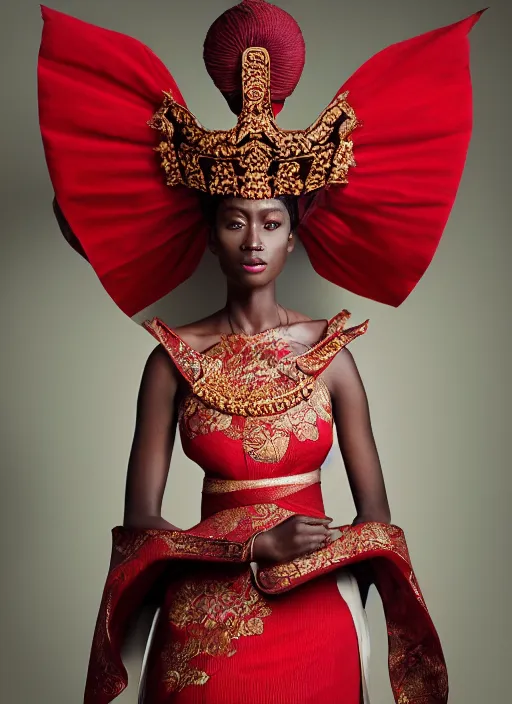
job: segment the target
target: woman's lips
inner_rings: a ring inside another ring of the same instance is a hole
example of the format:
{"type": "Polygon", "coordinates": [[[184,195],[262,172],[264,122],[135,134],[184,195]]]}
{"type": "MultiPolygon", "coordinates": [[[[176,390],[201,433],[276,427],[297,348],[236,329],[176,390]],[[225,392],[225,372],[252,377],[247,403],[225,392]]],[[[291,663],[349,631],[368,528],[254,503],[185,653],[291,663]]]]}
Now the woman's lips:
{"type": "Polygon", "coordinates": [[[246,264],[242,264],[242,266],[246,272],[251,273],[259,273],[265,270],[267,266],[267,264],[262,262],[260,263],[246,264]]]}

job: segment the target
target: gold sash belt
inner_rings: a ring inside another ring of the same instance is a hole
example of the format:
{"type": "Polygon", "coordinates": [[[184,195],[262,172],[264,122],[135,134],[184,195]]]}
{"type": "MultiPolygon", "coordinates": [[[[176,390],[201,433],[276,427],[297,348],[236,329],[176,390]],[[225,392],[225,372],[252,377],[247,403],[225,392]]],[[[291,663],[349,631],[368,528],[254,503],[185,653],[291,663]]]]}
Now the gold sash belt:
{"type": "Polygon", "coordinates": [[[296,475],[250,480],[235,480],[223,479],[205,478],[203,484],[203,493],[216,494],[231,492],[248,489],[252,489],[282,487],[298,487],[302,488],[320,482],[320,468],[307,473],[296,475]]]}

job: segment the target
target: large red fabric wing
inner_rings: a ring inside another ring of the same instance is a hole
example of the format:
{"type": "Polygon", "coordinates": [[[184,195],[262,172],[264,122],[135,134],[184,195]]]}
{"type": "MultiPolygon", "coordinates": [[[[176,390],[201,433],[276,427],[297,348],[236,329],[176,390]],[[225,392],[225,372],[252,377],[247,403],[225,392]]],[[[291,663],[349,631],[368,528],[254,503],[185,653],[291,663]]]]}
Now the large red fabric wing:
{"type": "Polygon", "coordinates": [[[349,170],[347,185],[332,187],[320,192],[298,231],[314,268],[324,278],[356,294],[394,306],[400,305],[420,280],[434,256],[456,196],[465,161],[472,128],[472,95],[469,65],[469,44],[467,35],[483,11],[460,22],[393,45],[378,53],[355,72],[337,94],[349,90],[348,101],[363,124],[353,132],[355,166],[349,170]]]}
{"type": "Polygon", "coordinates": [[[38,63],[39,119],[48,168],[58,202],[71,229],[80,242],[92,266],[109,295],[126,314],[131,316],[162,297],[191,275],[200,260],[206,241],[206,231],[196,193],[185,188],[167,188],[155,148],[159,135],[146,124],[163,101],[163,91],[171,91],[178,102],[185,104],[176,84],[166,67],[147,46],[128,36],[92,25],[60,12],[41,6],[44,23],[38,63]]]}

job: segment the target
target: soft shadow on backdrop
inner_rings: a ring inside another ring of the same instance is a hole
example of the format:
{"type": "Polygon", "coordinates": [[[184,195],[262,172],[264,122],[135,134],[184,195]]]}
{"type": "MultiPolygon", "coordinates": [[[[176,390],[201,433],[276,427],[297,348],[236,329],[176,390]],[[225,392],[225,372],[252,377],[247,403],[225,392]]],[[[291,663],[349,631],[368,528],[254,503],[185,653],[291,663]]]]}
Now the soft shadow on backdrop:
{"type": "MultiPolygon", "coordinates": [[[[369,332],[351,346],[370,400],[374,430],[386,478],[394,522],[404,528],[420,583],[444,647],[450,675],[451,704],[477,704],[508,701],[508,658],[511,624],[508,591],[510,545],[508,511],[512,486],[509,478],[510,372],[510,237],[509,32],[512,16],[509,0],[497,0],[471,34],[475,105],[475,130],[461,189],[444,238],[428,272],[407,301],[397,310],[348,294],[317,277],[299,248],[279,284],[281,302],[315,317],[331,316],[346,306],[354,324],[370,317],[369,332]]],[[[37,2],[18,0],[3,7],[0,34],[2,89],[1,130],[1,297],[3,328],[1,352],[1,527],[4,575],[1,585],[2,645],[0,691],[8,704],[72,704],[81,700],[91,638],[110,553],[110,528],[122,520],[125,471],[133,430],[136,397],[143,365],[155,341],[114,306],[86,264],[62,241],[51,211],[52,194],[37,126],[36,63],[42,24],[37,2]]],[[[278,120],[283,128],[303,128],[312,122],[348,76],[369,56],[388,44],[452,22],[480,9],[477,0],[360,0],[353,2],[282,0],[278,3],[297,17],[305,36],[309,58],[301,82],[278,120]]],[[[144,0],[54,0],[49,6],[143,40],[168,64],[195,115],[209,128],[228,128],[233,119],[202,65],[202,40],[212,20],[232,3],[219,0],[144,0]]],[[[157,314],[175,326],[210,312],[224,303],[222,281],[211,258],[206,257],[193,279],[137,319],[157,314]]],[[[184,457],[178,444],[170,471],[164,516],[185,528],[198,521],[201,472],[184,457]]],[[[371,590],[368,609],[373,639],[371,686],[372,704],[391,704],[384,623],[377,593],[371,590]]],[[[339,524],[352,521],[354,512],[341,461],[336,453],[325,467],[324,482],[327,510],[339,524]]],[[[132,684],[137,681],[141,644],[127,657],[132,684]]],[[[133,685],[117,700],[123,704],[137,702],[133,685]]]]}

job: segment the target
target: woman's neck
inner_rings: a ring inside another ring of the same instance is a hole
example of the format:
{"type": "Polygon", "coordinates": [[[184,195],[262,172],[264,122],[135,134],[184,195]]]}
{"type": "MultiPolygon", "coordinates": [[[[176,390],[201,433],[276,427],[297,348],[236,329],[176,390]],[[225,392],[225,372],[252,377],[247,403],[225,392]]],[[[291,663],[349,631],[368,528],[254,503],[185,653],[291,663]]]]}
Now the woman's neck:
{"type": "Polygon", "coordinates": [[[267,287],[259,289],[245,290],[228,288],[227,302],[225,308],[228,320],[235,333],[242,332],[248,335],[256,334],[262,331],[277,327],[284,323],[282,311],[275,298],[275,287],[273,283],[267,287]]]}

